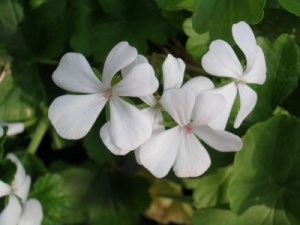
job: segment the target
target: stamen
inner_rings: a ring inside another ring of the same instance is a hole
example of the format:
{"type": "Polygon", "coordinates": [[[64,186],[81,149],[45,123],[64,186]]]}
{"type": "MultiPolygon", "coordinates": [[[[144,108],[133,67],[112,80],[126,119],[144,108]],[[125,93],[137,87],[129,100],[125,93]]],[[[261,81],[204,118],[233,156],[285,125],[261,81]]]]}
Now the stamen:
{"type": "Polygon", "coordinates": [[[106,98],[107,100],[112,94],[112,89],[111,88],[109,89],[104,93],[103,92],[102,97],[106,98]]]}
{"type": "Polygon", "coordinates": [[[185,132],[186,130],[185,134],[187,135],[192,133],[192,127],[191,129],[190,125],[187,125],[185,128],[185,132]]]}

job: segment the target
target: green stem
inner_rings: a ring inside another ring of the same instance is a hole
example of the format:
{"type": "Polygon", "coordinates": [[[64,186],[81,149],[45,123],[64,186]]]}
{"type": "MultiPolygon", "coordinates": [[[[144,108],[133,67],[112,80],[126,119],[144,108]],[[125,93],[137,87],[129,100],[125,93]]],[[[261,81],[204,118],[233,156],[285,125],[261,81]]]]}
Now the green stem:
{"type": "Polygon", "coordinates": [[[45,116],[40,119],[31,139],[31,141],[27,150],[28,153],[35,154],[35,153],[39,146],[41,141],[45,134],[47,130],[49,125],[49,121],[47,117],[45,116]]]}
{"type": "Polygon", "coordinates": [[[43,64],[49,65],[53,65],[57,66],[59,63],[59,61],[50,59],[44,59],[40,58],[36,60],[38,61],[36,62],[43,64]]]}
{"type": "Polygon", "coordinates": [[[207,72],[200,67],[190,65],[186,65],[186,70],[192,71],[198,73],[199,73],[199,75],[207,74],[207,72]]]}

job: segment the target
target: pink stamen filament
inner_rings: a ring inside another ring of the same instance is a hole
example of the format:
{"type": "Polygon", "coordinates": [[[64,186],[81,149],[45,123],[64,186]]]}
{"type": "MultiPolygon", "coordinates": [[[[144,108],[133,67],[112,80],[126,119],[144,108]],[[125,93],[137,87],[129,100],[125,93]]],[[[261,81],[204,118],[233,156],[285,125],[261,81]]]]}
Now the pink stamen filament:
{"type": "Polygon", "coordinates": [[[185,135],[186,134],[187,135],[192,133],[192,129],[189,125],[188,126],[187,125],[185,129],[186,129],[185,135]]]}

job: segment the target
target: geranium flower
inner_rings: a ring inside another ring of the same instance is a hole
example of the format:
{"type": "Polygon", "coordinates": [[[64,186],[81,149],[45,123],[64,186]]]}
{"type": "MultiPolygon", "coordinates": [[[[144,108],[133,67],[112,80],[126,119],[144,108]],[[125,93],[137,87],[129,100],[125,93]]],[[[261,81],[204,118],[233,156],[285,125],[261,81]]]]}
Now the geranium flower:
{"type": "Polygon", "coordinates": [[[147,116],[135,107],[124,100],[119,96],[139,97],[148,95],[154,93],[158,87],[158,82],[155,76],[153,68],[147,63],[142,63],[135,66],[129,71],[122,73],[123,79],[114,86],[111,85],[112,77],[119,71],[127,66],[135,60],[137,56],[137,51],[126,42],[120,42],[111,51],[108,55],[105,62],[103,71],[102,82],[96,77],[87,61],[83,55],[76,53],[68,53],[63,56],[58,67],[53,75],[54,82],[60,87],[66,90],[77,93],[86,93],[79,95],[64,95],[54,100],[49,109],[49,116],[50,120],[60,136],[67,139],[79,139],[86,135],[91,128],[107,101],[109,101],[110,113],[110,121],[103,126],[101,130],[100,135],[103,141],[114,154],[125,154],[129,151],[135,149],[150,137],[152,132],[152,125],[147,116]],[[114,151],[116,148],[110,148],[110,145],[117,147],[118,151],[114,151]]]}
{"type": "Polygon", "coordinates": [[[227,105],[222,115],[210,124],[212,126],[219,129],[224,129],[226,125],[233,103],[238,91],[239,92],[240,106],[239,110],[234,123],[234,127],[237,128],[241,125],[242,121],[246,118],[253,109],[257,101],[257,93],[247,85],[248,83],[263,84],[266,79],[266,65],[264,55],[261,47],[257,45],[254,34],[248,24],[244,22],[240,22],[233,25],[232,30],[233,38],[246,57],[247,65],[244,70],[238,58],[229,44],[221,40],[217,40],[212,42],[209,47],[209,51],[202,57],[202,66],[207,72],[213,75],[233,78],[232,82],[215,90],[219,93],[221,93],[226,97],[227,105]]]}
{"type": "Polygon", "coordinates": [[[242,142],[239,137],[224,130],[215,130],[208,126],[210,122],[220,115],[226,104],[224,97],[222,95],[204,91],[200,94],[196,96],[193,92],[185,88],[186,89],[175,89],[165,92],[160,101],[165,110],[171,115],[178,125],[170,129],[158,132],[152,135],[148,141],[141,145],[138,157],[140,163],[148,169],[151,173],[157,177],[163,177],[168,173],[172,166],[175,173],[178,177],[192,177],[202,175],[209,167],[211,162],[208,153],[201,143],[198,138],[213,148],[220,151],[236,151],[242,148],[242,142]]]}
{"type": "Polygon", "coordinates": [[[16,173],[13,180],[11,184],[7,184],[0,180],[0,197],[8,196],[8,203],[0,214],[0,224],[11,225],[40,225],[43,217],[42,207],[39,201],[35,199],[31,199],[27,200],[31,179],[26,173],[22,164],[14,154],[9,153],[6,158],[11,160],[16,166],[16,173]]]}
{"type": "Polygon", "coordinates": [[[3,127],[6,126],[7,126],[8,130],[7,131],[7,135],[9,136],[18,134],[23,132],[24,130],[24,123],[20,122],[12,123],[8,123],[1,121],[0,122],[0,137],[2,137],[4,133],[3,127]]]}

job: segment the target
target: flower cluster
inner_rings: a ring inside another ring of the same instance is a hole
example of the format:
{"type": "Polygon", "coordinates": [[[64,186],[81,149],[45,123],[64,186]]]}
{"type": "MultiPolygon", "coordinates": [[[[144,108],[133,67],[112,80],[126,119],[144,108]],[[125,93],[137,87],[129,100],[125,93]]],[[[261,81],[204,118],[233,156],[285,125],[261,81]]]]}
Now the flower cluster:
{"type": "Polygon", "coordinates": [[[8,196],[8,202],[6,206],[0,214],[0,224],[11,225],[40,225],[43,217],[43,213],[41,203],[36,199],[27,199],[30,187],[31,179],[26,173],[22,164],[14,154],[9,153],[6,158],[12,161],[16,166],[16,172],[13,181],[9,184],[5,183],[0,180],[0,197],[8,196]]]}
{"type": "Polygon", "coordinates": [[[246,84],[250,83],[263,84],[266,78],[266,67],[263,51],[257,44],[251,29],[244,21],[233,25],[232,31],[234,39],[246,57],[247,65],[244,69],[230,45],[222,40],[212,41],[208,52],[202,57],[202,65],[205,70],[212,75],[233,78],[233,81],[223,86],[216,88],[211,80],[203,76],[192,78],[183,84],[185,64],[181,59],[176,59],[172,55],[168,55],[163,64],[163,93],[160,97],[157,92],[159,84],[152,67],[144,56],[139,55],[136,49],[125,42],[121,42],[114,47],[108,55],[105,62],[101,81],[94,73],[84,56],[77,53],[68,53],[63,56],[58,67],[53,74],[53,80],[60,87],[73,93],[56,98],[50,106],[49,111],[49,118],[59,135],[68,139],[80,139],[88,133],[106,103],[109,104],[110,117],[108,122],[104,124],[100,130],[100,137],[109,150],[115,154],[123,155],[134,149],[137,162],[141,164],[157,177],[166,176],[172,167],[176,175],[180,177],[190,177],[202,175],[209,167],[211,162],[209,155],[202,142],[219,151],[238,151],[243,147],[240,137],[224,130],[238,90],[240,99],[240,109],[237,115],[234,125],[236,129],[253,109],[257,100],[257,94],[246,84]],[[149,106],[141,110],[128,102],[126,97],[138,97],[149,106]],[[116,76],[119,71],[121,76],[116,76]],[[169,122],[170,126],[164,127],[169,122]]]}

